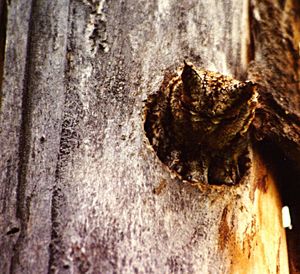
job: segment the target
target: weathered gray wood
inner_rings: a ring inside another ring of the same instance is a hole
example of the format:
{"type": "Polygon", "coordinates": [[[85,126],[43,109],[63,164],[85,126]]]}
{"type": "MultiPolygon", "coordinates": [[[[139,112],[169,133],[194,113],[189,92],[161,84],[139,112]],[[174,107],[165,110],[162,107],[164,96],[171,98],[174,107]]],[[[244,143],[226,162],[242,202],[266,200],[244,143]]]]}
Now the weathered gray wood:
{"type": "Polygon", "coordinates": [[[7,43],[5,59],[2,106],[1,113],[1,145],[2,149],[1,172],[1,249],[6,251],[1,253],[1,273],[33,273],[42,273],[47,270],[49,259],[49,244],[51,237],[51,199],[60,140],[62,108],[65,94],[64,77],[66,49],[68,1],[51,2],[47,1],[12,1],[8,6],[7,43]]]}
{"type": "MultiPolygon", "coordinates": [[[[57,224],[54,228],[58,236],[54,240],[52,269],[62,269],[64,265],[67,273],[71,271],[80,272],[136,272],[154,273],[158,270],[162,272],[208,272],[219,273],[230,272],[230,257],[226,239],[218,246],[219,238],[226,238],[233,226],[226,226],[228,216],[240,215],[233,209],[239,210],[250,203],[248,185],[235,189],[207,189],[201,193],[186,186],[177,185],[149,147],[143,132],[142,115],[143,100],[150,93],[156,92],[162,80],[165,68],[182,63],[183,58],[189,58],[201,65],[227,73],[234,72],[238,75],[244,72],[238,70],[244,61],[241,57],[243,16],[248,11],[242,5],[235,2],[219,3],[192,1],[180,4],[165,2],[132,1],[121,3],[104,3],[103,9],[95,13],[96,6],[75,2],[71,4],[70,21],[76,23],[70,41],[70,68],[68,72],[72,79],[69,84],[66,103],[67,111],[64,123],[70,124],[63,133],[61,158],[59,166],[59,179],[57,183],[55,220],[57,224]],[[159,196],[152,195],[152,190],[164,180],[168,183],[167,189],[159,196]],[[93,33],[93,21],[98,21],[100,32],[95,38],[89,39],[93,33]],[[221,218],[226,229],[219,236],[221,218]]],[[[245,232],[251,224],[253,212],[249,207],[248,212],[242,209],[244,221],[238,230],[245,232]]],[[[240,221],[238,216],[232,221],[237,228],[240,221]]]]}
{"type": "Polygon", "coordinates": [[[0,272],[10,273],[231,273],[256,270],[266,272],[287,271],[285,233],[280,224],[280,199],[273,179],[263,180],[268,173],[256,152],[250,151],[254,163],[247,178],[239,186],[202,186],[198,189],[173,178],[151,148],[143,130],[143,100],[158,90],[167,69],[174,69],[186,58],[201,66],[240,78],[245,76],[248,62],[250,37],[248,1],[169,0],[159,1],[107,1],[73,0],[39,1],[12,0],[8,8],[7,40],[2,101],[0,120],[1,125],[0,144],[3,148],[0,165],[1,212],[0,223],[1,235],[0,272]],[[272,208],[272,216],[268,215],[264,208],[272,208]],[[277,251],[266,252],[266,247],[277,251]]]}
{"type": "Polygon", "coordinates": [[[1,142],[1,159],[0,163],[1,167],[1,224],[1,244],[0,263],[2,272],[8,273],[13,252],[13,248],[18,239],[20,228],[20,219],[16,216],[17,206],[17,198],[19,155],[19,148],[22,114],[22,92],[24,88],[24,77],[26,68],[27,52],[26,48],[28,33],[28,22],[30,15],[31,1],[21,3],[16,1],[11,6],[8,12],[7,33],[5,66],[3,72],[3,77],[1,99],[1,142]],[[16,33],[15,28],[21,30],[16,33]],[[11,234],[9,232],[17,232],[11,234]]]}
{"type": "Polygon", "coordinates": [[[216,1],[212,10],[211,2],[188,1],[182,4],[171,1],[150,1],[102,2],[103,6],[97,10],[97,4],[73,1],[70,6],[70,21],[74,24],[69,42],[69,82],[64,123],[68,125],[63,132],[61,157],[55,196],[55,230],[59,238],[54,242],[52,266],[54,270],[66,268],[65,272],[109,273],[114,271],[127,273],[138,272],[148,273],[163,272],[223,272],[229,269],[229,259],[217,249],[219,222],[222,215],[222,209],[236,195],[235,191],[220,190],[224,195],[218,195],[218,190],[208,190],[201,194],[195,189],[181,187],[173,180],[149,147],[143,131],[142,113],[143,101],[149,94],[157,91],[167,67],[181,64],[184,58],[190,58],[202,65],[228,73],[240,66],[239,54],[242,41],[240,37],[243,5],[228,0],[227,4],[216,1]],[[164,193],[158,196],[152,194],[153,189],[166,179],[168,186],[164,193]],[[215,205],[207,202],[206,195],[219,200],[215,205]]]}

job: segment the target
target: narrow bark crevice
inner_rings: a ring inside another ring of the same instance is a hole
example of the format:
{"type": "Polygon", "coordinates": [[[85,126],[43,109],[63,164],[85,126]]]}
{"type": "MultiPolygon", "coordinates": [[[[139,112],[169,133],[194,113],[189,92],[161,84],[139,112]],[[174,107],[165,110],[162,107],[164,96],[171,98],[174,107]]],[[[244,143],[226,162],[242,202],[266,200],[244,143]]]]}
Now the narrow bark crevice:
{"type": "Polygon", "coordinates": [[[253,7],[251,3],[251,0],[248,0],[248,16],[249,20],[248,24],[249,32],[249,40],[247,54],[247,62],[248,64],[255,59],[255,43],[254,36],[252,28],[253,28],[253,24],[254,16],[253,11],[254,13],[253,7]]]}
{"type": "Polygon", "coordinates": [[[7,17],[7,5],[6,0],[0,0],[0,109],[1,111],[2,101],[2,87],[3,77],[5,58],[5,53],[6,37],[7,17]]]}
{"type": "Polygon", "coordinates": [[[20,222],[20,233],[16,242],[13,248],[14,253],[11,259],[10,269],[10,273],[15,273],[15,267],[17,267],[19,262],[20,251],[20,247],[22,244],[26,234],[27,224],[30,214],[28,206],[28,199],[25,194],[27,185],[27,171],[28,167],[29,155],[31,143],[31,119],[32,109],[31,98],[30,83],[31,65],[31,60],[33,41],[32,42],[34,24],[34,20],[36,5],[37,0],[32,0],[29,20],[28,24],[29,24],[28,30],[27,49],[24,77],[23,89],[22,106],[22,111],[20,135],[19,144],[19,159],[18,178],[17,191],[16,189],[17,197],[17,202],[16,215],[20,222]]]}

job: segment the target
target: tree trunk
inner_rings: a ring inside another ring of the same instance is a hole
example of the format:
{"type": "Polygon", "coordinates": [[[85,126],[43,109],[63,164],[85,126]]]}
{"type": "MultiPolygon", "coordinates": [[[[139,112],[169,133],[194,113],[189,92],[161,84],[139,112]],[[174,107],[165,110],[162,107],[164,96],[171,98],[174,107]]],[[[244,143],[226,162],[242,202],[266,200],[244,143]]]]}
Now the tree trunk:
{"type": "Polygon", "coordinates": [[[1,30],[0,48],[1,82],[0,144],[2,148],[0,166],[0,236],[0,273],[269,273],[300,273],[299,228],[300,222],[295,219],[293,230],[288,234],[288,257],[286,235],[281,223],[281,208],[283,202],[291,206],[293,216],[300,207],[297,197],[300,191],[295,178],[300,170],[296,163],[299,159],[299,74],[297,49],[300,36],[299,19],[299,5],[296,0],[278,1],[217,1],[195,0],[179,1],[171,0],[157,1],[53,0],[16,0],[0,2],[1,30]],[[251,163],[249,170],[239,184],[231,186],[223,185],[218,186],[201,184],[196,187],[175,177],[156,155],[144,131],[144,105],[149,95],[157,93],[167,70],[174,70],[183,63],[184,58],[200,66],[242,79],[249,78],[257,83],[261,94],[261,109],[254,123],[254,140],[249,146],[251,163]],[[287,97],[279,108],[268,102],[276,101],[287,97]],[[271,70],[280,59],[285,66],[271,70]],[[276,43],[284,38],[286,43],[276,43]],[[283,161],[283,154],[289,160],[283,161]],[[275,10],[276,18],[271,17],[275,10]]]}

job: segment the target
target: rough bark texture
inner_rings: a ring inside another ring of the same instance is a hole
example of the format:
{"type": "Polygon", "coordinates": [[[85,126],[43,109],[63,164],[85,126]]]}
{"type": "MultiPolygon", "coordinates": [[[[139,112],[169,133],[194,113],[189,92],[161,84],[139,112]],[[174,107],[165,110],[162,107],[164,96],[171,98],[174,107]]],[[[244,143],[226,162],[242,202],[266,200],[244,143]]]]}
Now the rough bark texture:
{"type": "MultiPolygon", "coordinates": [[[[14,0],[0,6],[7,10],[6,29],[6,40],[1,99],[0,132],[1,159],[0,164],[0,273],[245,273],[288,273],[285,232],[281,226],[281,200],[276,183],[276,172],[271,172],[259,148],[251,149],[252,166],[248,174],[238,186],[202,186],[195,188],[172,177],[169,170],[159,161],[143,131],[143,105],[148,95],[157,92],[167,69],[175,68],[186,58],[200,66],[245,79],[248,61],[262,61],[264,66],[271,65],[276,54],[257,35],[251,38],[249,24],[251,17],[258,34],[263,25],[249,10],[255,7],[262,19],[268,12],[254,1],[252,6],[246,1],[167,0],[163,1],[48,0],[14,0]],[[255,46],[248,50],[255,40],[255,46]]],[[[298,22],[292,1],[260,1],[279,14],[279,24],[288,19],[293,27],[298,22]]],[[[293,83],[293,89],[281,88],[279,97],[292,98],[281,107],[291,113],[290,117],[298,117],[299,85],[293,83]]],[[[294,66],[291,79],[299,76],[298,67],[292,63],[295,58],[293,49],[286,48],[287,68],[294,66]]],[[[297,148],[296,136],[286,133],[288,141],[279,142],[285,152],[297,148]]],[[[288,130],[295,134],[296,118],[287,118],[288,130]]],[[[266,94],[277,92],[264,89],[271,83],[265,78],[259,83],[266,94]]],[[[294,274],[299,270],[296,256],[291,256],[294,274]]],[[[293,43],[299,40],[299,29],[294,28],[293,43]]],[[[286,28],[278,29],[280,35],[291,35],[286,28]]],[[[249,75],[257,80],[254,66],[249,75]]],[[[274,126],[274,141],[280,135],[274,126]]],[[[293,181],[290,187],[299,192],[293,181]]],[[[299,155],[291,153],[293,162],[299,155]]],[[[272,136],[261,130],[261,136],[272,136]]],[[[264,37],[270,37],[270,29],[264,37]]],[[[299,222],[293,228],[299,230],[299,222]]]]}

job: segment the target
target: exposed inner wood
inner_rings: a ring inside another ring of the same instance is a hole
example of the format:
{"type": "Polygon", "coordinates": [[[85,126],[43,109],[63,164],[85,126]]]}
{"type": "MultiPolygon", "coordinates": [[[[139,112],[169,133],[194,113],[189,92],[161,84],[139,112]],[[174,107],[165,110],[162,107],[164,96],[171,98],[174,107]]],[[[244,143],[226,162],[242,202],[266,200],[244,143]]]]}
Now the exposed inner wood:
{"type": "Polygon", "coordinates": [[[265,140],[262,146],[264,146],[263,152],[271,168],[276,170],[276,179],[280,186],[280,191],[282,195],[283,203],[289,205],[294,222],[293,229],[287,233],[288,237],[288,245],[291,273],[300,273],[300,225],[297,216],[300,211],[299,195],[300,191],[299,177],[300,173],[300,92],[299,79],[300,73],[299,52],[300,10],[298,1],[252,1],[251,25],[254,55],[253,60],[250,64],[249,75],[250,79],[257,82],[261,97],[261,110],[257,110],[256,119],[253,124],[257,131],[255,137],[259,140],[265,140]]]}

